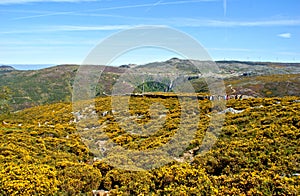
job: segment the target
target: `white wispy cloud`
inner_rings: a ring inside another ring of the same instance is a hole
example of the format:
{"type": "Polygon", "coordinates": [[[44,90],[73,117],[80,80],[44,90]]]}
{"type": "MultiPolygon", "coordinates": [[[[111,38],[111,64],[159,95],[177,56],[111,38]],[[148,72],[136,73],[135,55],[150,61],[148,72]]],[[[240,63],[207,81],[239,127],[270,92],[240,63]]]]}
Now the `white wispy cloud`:
{"type": "Polygon", "coordinates": [[[98,1],[96,0],[0,0],[0,4],[23,4],[28,3],[43,2],[68,2],[72,3],[79,2],[98,1]]]}
{"type": "Polygon", "coordinates": [[[246,21],[240,21],[220,20],[201,19],[187,18],[175,18],[173,19],[169,19],[169,22],[177,25],[177,26],[198,27],[258,27],[279,26],[299,26],[300,24],[300,19],[296,19],[278,20],[266,20],[246,21]]]}
{"type": "Polygon", "coordinates": [[[96,11],[113,10],[126,9],[133,8],[148,7],[159,6],[170,5],[187,4],[194,3],[207,2],[211,2],[220,1],[218,0],[183,0],[179,1],[173,1],[163,2],[159,1],[159,3],[155,4],[156,3],[137,4],[121,6],[117,6],[111,7],[102,8],[91,10],[88,11],[96,11]]]}
{"type": "Polygon", "coordinates": [[[225,17],[227,13],[227,1],[225,0],[223,0],[223,11],[225,17]]]}
{"type": "Polygon", "coordinates": [[[59,25],[55,26],[39,26],[35,28],[31,28],[30,30],[24,30],[4,31],[0,31],[0,34],[32,34],[36,33],[53,32],[73,31],[106,31],[123,30],[131,28],[138,26],[142,26],[140,25],[102,25],[96,26],[70,25],[59,25]]]}
{"type": "Polygon", "coordinates": [[[105,25],[93,26],[73,25],[59,25],[55,26],[45,26],[37,27],[33,29],[29,30],[24,30],[4,31],[0,31],[0,34],[19,34],[36,33],[51,32],[70,31],[108,31],[123,30],[135,27],[141,25],[105,25]]]}
{"type": "Polygon", "coordinates": [[[76,39],[76,42],[73,41],[75,40],[68,39],[70,40],[60,39],[37,39],[22,41],[24,40],[2,40],[0,39],[1,46],[40,46],[45,45],[49,46],[62,45],[71,45],[69,46],[76,45],[91,45],[96,43],[100,41],[97,39],[76,39]]]}
{"type": "MultiPolygon", "coordinates": [[[[186,4],[196,3],[205,2],[211,2],[220,1],[218,0],[183,0],[179,1],[171,1],[165,2],[159,1],[155,3],[136,4],[119,6],[105,7],[98,8],[86,10],[81,10],[80,12],[76,11],[58,12],[50,12],[52,13],[47,12],[44,14],[34,15],[22,17],[14,18],[17,19],[25,19],[43,17],[58,15],[70,15],[78,13],[88,13],[102,11],[115,10],[119,10],[135,8],[139,8],[148,7],[148,10],[154,7],[161,6],[173,5],[186,4]]],[[[98,1],[96,0],[45,0],[51,2],[71,2],[90,1],[98,1]]],[[[25,2],[41,2],[44,0],[12,0],[12,2],[25,2]]],[[[11,1],[7,0],[4,0],[4,2],[8,2],[6,4],[11,1]]],[[[0,0],[0,4],[1,4],[1,0],[0,0]]]]}
{"type": "Polygon", "coordinates": [[[283,38],[288,38],[286,39],[291,38],[291,33],[283,33],[276,35],[283,38]]]}
{"type": "Polygon", "coordinates": [[[75,13],[73,12],[46,12],[41,14],[35,15],[33,15],[21,17],[14,18],[13,20],[19,20],[26,19],[37,18],[51,16],[66,15],[71,15],[75,13]]]}
{"type": "MultiPolygon", "coordinates": [[[[27,30],[16,30],[0,31],[0,34],[20,34],[48,32],[71,31],[106,31],[123,30],[128,29],[139,26],[156,24],[156,26],[162,26],[185,27],[221,27],[219,28],[226,27],[257,27],[280,26],[300,26],[300,20],[286,20],[264,21],[255,21],[251,22],[243,21],[228,21],[206,20],[182,19],[175,18],[177,19],[161,20],[155,20],[150,19],[144,20],[140,19],[139,21],[143,23],[136,23],[134,22],[130,24],[126,25],[96,25],[92,26],[78,25],[69,25],[47,26],[37,26],[27,30]]],[[[282,34],[278,34],[277,36],[285,38],[291,38],[292,35],[289,33],[284,33],[282,34]]]]}
{"type": "Polygon", "coordinates": [[[151,10],[153,8],[157,6],[160,6],[158,5],[164,1],[162,0],[158,0],[158,1],[152,4],[152,6],[147,9],[147,12],[151,10]]]}
{"type": "MultiPolygon", "coordinates": [[[[24,34],[31,33],[49,32],[70,31],[106,31],[123,30],[128,29],[139,26],[148,25],[164,26],[179,27],[221,27],[219,28],[226,27],[260,27],[283,26],[300,26],[300,20],[279,20],[257,21],[233,21],[211,20],[200,20],[184,18],[169,18],[168,20],[162,19],[154,19],[146,18],[145,20],[142,18],[136,18],[140,20],[130,22],[130,24],[122,25],[117,24],[107,25],[96,25],[92,26],[78,25],[69,25],[47,26],[39,26],[33,27],[29,29],[0,31],[0,34],[19,34],[26,33],[24,34]]],[[[277,36],[284,38],[291,38],[292,34],[288,33],[277,34],[277,36]]],[[[121,17],[123,16],[110,16],[112,17],[121,17]]],[[[111,17],[107,15],[106,15],[106,17],[111,17]]],[[[135,18],[129,18],[133,20],[135,18]]],[[[93,15],[94,17],[98,14],[93,15]]]]}
{"type": "Polygon", "coordinates": [[[103,31],[120,30],[128,29],[133,27],[135,26],[127,25],[109,25],[91,26],[78,26],[66,25],[63,25],[59,26],[54,26],[50,27],[52,31],[101,31],[99,30],[103,31]]]}

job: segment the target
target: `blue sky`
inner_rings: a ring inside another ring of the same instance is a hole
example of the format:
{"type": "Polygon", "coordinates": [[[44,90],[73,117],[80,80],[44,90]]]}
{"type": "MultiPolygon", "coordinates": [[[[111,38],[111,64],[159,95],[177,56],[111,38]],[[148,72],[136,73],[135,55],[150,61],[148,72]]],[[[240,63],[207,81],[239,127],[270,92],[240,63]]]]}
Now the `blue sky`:
{"type": "MultiPolygon", "coordinates": [[[[171,27],[188,34],[197,40],[208,52],[214,60],[238,60],[263,61],[300,62],[300,0],[177,0],[146,0],[142,1],[130,0],[0,0],[0,64],[58,64],[73,63],[80,64],[91,50],[104,39],[111,35],[126,29],[142,25],[162,25],[171,27]]],[[[122,56],[112,64],[116,65],[130,63],[143,63],[164,60],[176,55],[169,52],[153,49],[141,49],[122,56]]]]}

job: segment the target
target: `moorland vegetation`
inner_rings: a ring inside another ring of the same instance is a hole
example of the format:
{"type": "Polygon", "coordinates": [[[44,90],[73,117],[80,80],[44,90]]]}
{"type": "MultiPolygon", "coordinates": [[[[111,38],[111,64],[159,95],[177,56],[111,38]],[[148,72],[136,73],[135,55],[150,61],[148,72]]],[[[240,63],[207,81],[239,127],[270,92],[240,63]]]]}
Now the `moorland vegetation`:
{"type": "Polygon", "coordinates": [[[204,136],[211,127],[210,123],[210,117],[215,112],[209,100],[198,100],[199,112],[186,113],[192,118],[198,119],[188,126],[197,128],[195,134],[178,160],[171,161],[160,167],[149,170],[137,171],[125,170],[108,164],[107,160],[111,158],[116,161],[124,161],[124,157],[102,157],[94,152],[88,148],[89,142],[83,142],[81,133],[88,129],[91,138],[96,138],[100,140],[109,139],[119,146],[128,149],[150,150],[164,145],[173,138],[178,130],[181,119],[181,108],[180,101],[175,98],[130,97],[129,110],[135,125],[121,126],[121,121],[112,113],[111,97],[100,97],[93,100],[79,103],[94,107],[80,112],[81,124],[70,103],[45,104],[16,112],[7,113],[0,116],[0,195],[90,195],[93,189],[101,189],[108,190],[111,195],[300,195],[300,110],[299,97],[252,98],[240,100],[231,99],[226,102],[227,108],[232,108],[240,112],[234,113],[226,112],[222,130],[216,142],[208,152],[201,154],[201,148],[204,136]],[[162,116],[165,120],[160,128],[153,127],[154,132],[148,135],[129,133],[128,129],[136,130],[136,124],[144,128],[150,120],[160,121],[162,116]],[[164,113],[158,110],[151,113],[150,108],[153,103],[159,103],[165,107],[164,113]],[[89,116],[93,112],[97,117],[97,122],[91,122],[89,116]],[[99,133],[105,133],[105,138],[98,138],[99,133]]]}

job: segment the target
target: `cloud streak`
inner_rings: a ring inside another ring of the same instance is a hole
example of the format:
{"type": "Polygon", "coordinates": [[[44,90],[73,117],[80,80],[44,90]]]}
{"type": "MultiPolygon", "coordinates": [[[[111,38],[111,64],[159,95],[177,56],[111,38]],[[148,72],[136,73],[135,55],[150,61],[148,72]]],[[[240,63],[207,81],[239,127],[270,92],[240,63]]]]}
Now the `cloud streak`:
{"type": "Polygon", "coordinates": [[[63,2],[75,3],[80,2],[85,2],[98,1],[96,0],[0,0],[0,5],[3,4],[21,4],[32,3],[49,2],[58,2],[56,3],[63,2]]]}
{"type": "Polygon", "coordinates": [[[128,29],[133,27],[135,26],[127,25],[110,25],[92,26],[77,26],[67,25],[63,25],[61,26],[53,26],[50,28],[54,31],[106,31],[119,30],[123,30],[128,29]]]}
{"type": "MultiPolygon", "coordinates": [[[[68,25],[46,26],[38,26],[29,30],[24,30],[0,31],[0,34],[10,34],[33,33],[48,32],[71,31],[106,31],[123,30],[139,26],[147,25],[151,25],[155,24],[156,26],[191,27],[217,27],[221,28],[226,27],[261,27],[284,26],[300,26],[300,20],[278,20],[256,21],[233,21],[211,20],[199,20],[184,18],[173,18],[167,20],[159,19],[152,19],[142,20],[142,18],[138,18],[139,23],[132,23],[124,25],[115,24],[109,25],[83,26],[85,25],[68,25]]],[[[287,39],[292,37],[290,33],[284,33],[276,35],[287,39]]],[[[113,16],[116,17],[122,17],[120,16],[113,16]]]]}
{"type": "Polygon", "coordinates": [[[99,11],[112,10],[127,9],[132,8],[149,7],[157,6],[170,5],[174,5],[185,4],[192,3],[209,2],[214,2],[219,0],[180,0],[182,1],[160,2],[160,1],[156,4],[151,3],[143,4],[128,5],[124,6],[118,6],[112,7],[102,8],[91,10],[88,11],[99,11]]]}
{"type": "MultiPolygon", "coordinates": [[[[108,7],[93,9],[77,11],[59,12],[55,12],[36,15],[22,17],[14,18],[17,19],[24,19],[35,18],[51,16],[60,15],[67,15],[79,13],[86,13],[98,11],[118,10],[147,7],[149,8],[148,10],[154,7],[160,6],[173,5],[187,4],[194,3],[207,2],[211,2],[220,1],[218,0],[183,0],[179,1],[173,1],[165,2],[159,1],[153,4],[154,3],[138,4],[119,6],[108,7]]],[[[59,2],[71,2],[90,1],[98,1],[96,0],[48,0],[46,1],[59,2]]],[[[42,2],[42,0],[13,0],[12,2],[23,2],[21,1],[28,2],[42,2]]],[[[6,2],[10,2],[9,0],[3,0],[6,2]]],[[[0,0],[0,4],[1,4],[1,0],[0,0]]]]}
{"type": "MultiPolygon", "coordinates": [[[[257,27],[296,26],[300,26],[300,20],[295,19],[287,20],[277,20],[255,21],[235,21],[213,20],[199,20],[188,18],[174,18],[162,19],[146,18],[148,19],[140,18],[135,18],[129,17],[130,19],[135,20],[127,24],[96,25],[92,26],[78,25],[70,25],[44,26],[37,26],[28,30],[16,30],[0,31],[0,34],[10,34],[33,33],[48,32],[71,31],[106,31],[123,30],[131,28],[138,26],[149,25],[179,27],[190,27],[194,28],[203,27],[215,27],[220,28],[229,27],[233,28],[238,27],[257,27]]],[[[283,33],[276,36],[288,39],[293,36],[289,33],[283,33]]],[[[105,17],[123,17],[121,16],[109,15],[105,15],[105,17]]],[[[93,17],[98,16],[96,15],[92,15],[93,17]]],[[[104,17],[101,14],[100,17],[104,17]]]]}
{"type": "Polygon", "coordinates": [[[110,31],[123,30],[131,28],[138,26],[139,25],[102,25],[96,26],[70,25],[59,25],[57,26],[41,26],[28,30],[24,30],[16,31],[18,30],[10,31],[0,31],[0,34],[32,34],[36,33],[55,32],[74,31],[110,31]]]}
{"type": "Polygon", "coordinates": [[[178,26],[187,27],[261,27],[282,26],[299,26],[300,24],[300,19],[279,20],[264,20],[258,21],[260,20],[254,21],[239,21],[219,20],[207,20],[188,18],[179,18],[175,19],[171,19],[168,21],[173,24],[178,26]]]}
{"type": "Polygon", "coordinates": [[[291,38],[291,33],[284,33],[276,35],[279,37],[288,39],[291,38]]]}
{"type": "Polygon", "coordinates": [[[158,1],[152,4],[152,6],[147,9],[146,12],[148,12],[153,8],[157,6],[164,1],[162,0],[158,0],[158,1]]]}
{"type": "Polygon", "coordinates": [[[227,12],[227,0],[223,0],[223,8],[224,16],[226,16],[227,12]]]}

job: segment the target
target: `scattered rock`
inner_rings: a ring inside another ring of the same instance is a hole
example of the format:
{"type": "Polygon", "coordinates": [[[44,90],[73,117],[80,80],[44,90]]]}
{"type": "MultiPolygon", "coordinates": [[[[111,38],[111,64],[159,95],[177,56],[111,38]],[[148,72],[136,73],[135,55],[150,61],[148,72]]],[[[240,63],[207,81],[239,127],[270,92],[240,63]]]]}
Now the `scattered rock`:
{"type": "Polygon", "coordinates": [[[243,112],[245,110],[236,110],[233,108],[228,108],[223,111],[219,112],[219,114],[227,113],[231,113],[235,114],[243,112]]]}
{"type": "Polygon", "coordinates": [[[93,196],[109,196],[109,191],[101,190],[92,190],[93,196]]]}

